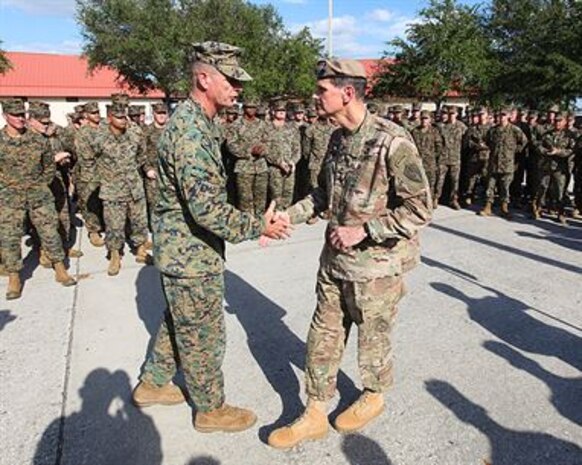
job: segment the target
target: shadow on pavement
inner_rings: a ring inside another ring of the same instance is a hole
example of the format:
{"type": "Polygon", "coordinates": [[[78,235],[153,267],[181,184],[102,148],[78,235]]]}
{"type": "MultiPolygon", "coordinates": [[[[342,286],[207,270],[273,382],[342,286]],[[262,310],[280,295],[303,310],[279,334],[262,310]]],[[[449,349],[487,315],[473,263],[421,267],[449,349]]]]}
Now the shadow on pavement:
{"type": "MultiPolygon", "coordinates": [[[[188,461],[186,465],[220,465],[220,461],[210,456],[201,456],[199,457],[193,458],[188,461]]],[[[241,463],[243,463],[242,460],[241,463]]]]}
{"type": "Polygon", "coordinates": [[[162,461],[160,437],[152,419],[131,404],[131,391],[128,374],[120,370],[112,373],[105,368],[97,368],[89,374],[79,392],[82,402],[81,410],[68,416],[55,419],[45,431],[36,449],[33,465],[126,465],[130,464],[149,465],[160,465],[162,461]]]}
{"type": "Polygon", "coordinates": [[[348,460],[350,465],[391,465],[393,464],[379,444],[375,441],[360,434],[350,434],[342,438],[341,449],[348,460]]]}
{"type": "Polygon", "coordinates": [[[571,272],[578,274],[582,274],[582,267],[574,265],[558,260],[533,253],[526,250],[520,249],[471,234],[438,224],[432,223],[430,227],[439,231],[450,234],[491,247],[495,249],[514,254],[537,262],[549,265],[571,272]]]}
{"type": "Polygon", "coordinates": [[[516,234],[521,237],[542,240],[550,242],[563,247],[582,251],[582,234],[578,233],[577,237],[573,234],[570,238],[561,233],[549,233],[544,235],[536,234],[531,233],[526,231],[517,231],[516,234]]]}
{"type": "Polygon", "coordinates": [[[482,345],[489,351],[503,358],[514,367],[520,370],[525,371],[547,385],[551,392],[550,400],[558,412],[564,417],[581,426],[582,426],[582,408],[580,404],[580,395],[582,392],[582,377],[574,378],[567,378],[556,375],[545,369],[537,362],[526,357],[506,344],[493,341],[487,341],[482,345]]]}
{"type": "Polygon", "coordinates": [[[517,431],[506,428],[498,423],[489,416],[486,409],[470,401],[449,383],[438,380],[430,380],[425,383],[427,391],[444,406],[453,412],[456,417],[463,422],[474,427],[487,437],[490,443],[491,455],[487,459],[486,463],[491,463],[495,465],[547,465],[551,464],[570,465],[577,465],[581,463],[582,449],[576,444],[555,437],[545,433],[530,431],[517,431]]]}
{"type": "Polygon", "coordinates": [[[495,295],[478,298],[473,298],[454,287],[443,283],[430,283],[432,287],[439,292],[466,303],[469,316],[473,321],[477,323],[500,339],[521,350],[556,357],[582,371],[582,338],[560,328],[549,325],[529,315],[530,307],[522,302],[503,293],[487,287],[482,287],[495,295]]]}
{"type": "Polygon", "coordinates": [[[6,326],[17,318],[15,315],[12,315],[10,310],[1,310],[0,313],[0,331],[2,331],[6,326]]]}
{"type": "Polygon", "coordinates": [[[162,320],[166,303],[162,288],[160,273],[154,266],[145,266],[140,268],[136,280],[136,296],[135,298],[139,317],[143,323],[151,338],[155,337],[162,320]]]}
{"type": "MultiPolygon", "coordinates": [[[[281,399],[283,410],[279,418],[273,423],[260,428],[259,437],[264,443],[271,431],[288,423],[296,418],[303,412],[304,408],[300,395],[300,384],[293,370],[293,366],[303,371],[305,363],[306,343],[290,330],[283,320],[287,312],[234,273],[226,270],[225,275],[227,306],[225,311],[236,316],[246,333],[249,348],[268,381],[281,399]]],[[[340,370],[337,384],[340,395],[340,404],[336,410],[343,409],[357,398],[359,393],[353,382],[340,370]]]]}

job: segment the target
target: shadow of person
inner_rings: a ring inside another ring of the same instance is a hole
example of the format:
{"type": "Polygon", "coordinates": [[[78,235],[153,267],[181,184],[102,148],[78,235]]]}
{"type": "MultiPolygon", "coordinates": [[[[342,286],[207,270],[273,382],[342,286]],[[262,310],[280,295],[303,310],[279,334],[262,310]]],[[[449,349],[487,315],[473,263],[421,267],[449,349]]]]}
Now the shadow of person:
{"type": "Polygon", "coordinates": [[[199,456],[201,457],[192,458],[188,461],[186,465],[220,465],[220,461],[219,461],[214,458],[210,456],[199,456]]]}
{"type": "Polygon", "coordinates": [[[490,443],[491,455],[486,462],[496,465],[547,465],[551,464],[570,465],[578,465],[582,456],[582,449],[574,443],[559,439],[549,434],[531,431],[517,431],[506,428],[492,419],[484,408],[472,402],[447,382],[436,380],[430,380],[425,383],[427,391],[444,406],[451,410],[458,419],[472,426],[488,437],[490,443]]]}
{"type": "Polygon", "coordinates": [[[160,274],[158,270],[153,266],[143,266],[139,271],[135,282],[136,290],[136,295],[135,300],[138,312],[138,316],[143,323],[151,338],[155,337],[162,320],[166,306],[166,301],[163,292],[160,274]]]}
{"type": "Polygon", "coordinates": [[[128,374],[120,370],[112,373],[102,367],[92,371],[87,377],[84,384],[79,391],[82,401],[81,410],[68,416],[55,419],[47,428],[37,446],[33,464],[38,465],[70,464],[75,465],[126,465],[130,464],[151,465],[161,465],[162,459],[160,436],[151,418],[131,405],[131,390],[128,374]]]}
{"type": "Polygon", "coordinates": [[[360,434],[350,434],[342,437],[341,449],[351,465],[392,465],[392,463],[384,451],[377,442],[360,434]]]}
{"type": "Polygon", "coordinates": [[[521,237],[542,240],[550,242],[561,246],[565,248],[570,248],[576,250],[582,250],[582,234],[579,234],[579,238],[573,237],[569,237],[562,234],[550,233],[543,235],[535,234],[525,231],[516,231],[516,234],[521,237]]]}
{"type": "Polygon", "coordinates": [[[582,376],[577,378],[566,378],[556,375],[545,369],[538,363],[524,356],[509,346],[505,344],[493,341],[486,341],[483,345],[485,349],[503,358],[514,367],[527,372],[546,384],[551,391],[551,402],[559,413],[566,418],[579,425],[582,426],[582,408],[580,404],[582,391],[582,376]]]}
{"type": "Polygon", "coordinates": [[[524,303],[501,292],[485,286],[480,286],[495,295],[478,298],[473,298],[452,286],[442,283],[430,283],[435,290],[466,303],[468,313],[471,319],[505,342],[524,351],[556,357],[582,371],[582,338],[560,328],[549,325],[531,316],[527,312],[530,308],[524,303]]]}
{"type": "Polygon", "coordinates": [[[10,310],[1,310],[0,313],[0,331],[2,331],[9,323],[13,321],[17,318],[16,316],[11,314],[10,310]]]}
{"type": "MultiPolygon", "coordinates": [[[[234,273],[226,270],[225,275],[226,297],[228,304],[225,311],[236,316],[246,333],[249,348],[271,386],[280,397],[283,409],[281,415],[274,423],[261,427],[259,431],[259,438],[265,443],[270,432],[290,422],[303,412],[304,407],[300,397],[300,384],[293,370],[293,366],[303,371],[305,366],[306,344],[282,321],[287,312],[234,273]]],[[[342,402],[349,403],[357,397],[359,392],[350,379],[340,370],[337,384],[342,402]]]]}

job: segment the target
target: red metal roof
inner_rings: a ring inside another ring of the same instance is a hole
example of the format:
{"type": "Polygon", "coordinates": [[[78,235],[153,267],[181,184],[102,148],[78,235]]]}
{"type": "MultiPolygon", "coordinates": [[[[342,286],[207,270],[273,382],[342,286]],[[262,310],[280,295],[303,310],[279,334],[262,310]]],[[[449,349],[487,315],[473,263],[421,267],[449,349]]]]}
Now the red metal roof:
{"type": "Polygon", "coordinates": [[[0,97],[57,98],[108,98],[113,93],[125,91],[132,97],[163,98],[164,94],[160,91],[149,92],[143,95],[131,90],[117,81],[118,73],[110,68],[97,68],[92,75],[89,71],[87,60],[80,55],[66,55],[39,53],[17,52],[6,52],[6,56],[12,64],[12,69],[5,74],[0,76],[0,97]]]}

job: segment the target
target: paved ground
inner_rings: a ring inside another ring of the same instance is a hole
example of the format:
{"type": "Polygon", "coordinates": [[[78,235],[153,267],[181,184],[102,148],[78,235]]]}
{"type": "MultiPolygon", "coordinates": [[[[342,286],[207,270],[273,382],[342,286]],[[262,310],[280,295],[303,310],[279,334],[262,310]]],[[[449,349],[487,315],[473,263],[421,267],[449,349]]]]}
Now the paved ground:
{"type": "MultiPolygon", "coordinates": [[[[236,435],[196,433],[191,426],[191,411],[185,405],[137,410],[128,402],[151,335],[155,332],[164,305],[155,269],[141,267],[126,256],[120,276],[108,278],[103,250],[91,248],[83,233],[78,238],[86,256],[71,265],[79,275],[90,274],[73,290],[55,285],[51,272],[38,268],[33,253],[26,260],[27,280],[22,300],[5,302],[5,279],[0,284],[0,446],[1,465],[162,465],[274,464],[443,465],[570,465],[582,463],[582,221],[565,228],[549,221],[483,219],[468,211],[456,212],[440,207],[432,226],[423,233],[423,263],[407,277],[408,295],[402,303],[394,336],[397,375],[385,415],[359,435],[340,436],[333,430],[325,440],[283,452],[272,450],[264,443],[269,431],[301,412],[305,338],[314,302],[314,281],[324,224],[300,227],[292,239],[263,251],[251,243],[228,248],[227,296],[226,301],[228,344],[225,366],[227,397],[230,402],[255,408],[260,421],[253,429],[236,435]]],[[[356,396],[359,384],[353,339],[347,348],[340,378],[340,408],[356,396]]]]}

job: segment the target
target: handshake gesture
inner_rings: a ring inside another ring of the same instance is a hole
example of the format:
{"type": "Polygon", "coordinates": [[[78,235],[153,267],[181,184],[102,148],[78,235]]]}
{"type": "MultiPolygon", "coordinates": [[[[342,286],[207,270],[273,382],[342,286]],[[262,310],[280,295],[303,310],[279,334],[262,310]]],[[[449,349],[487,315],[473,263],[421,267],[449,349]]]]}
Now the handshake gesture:
{"type": "Polygon", "coordinates": [[[272,201],[264,215],[265,224],[265,228],[262,232],[259,243],[262,247],[267,246],[271,239],[279,240],[289,238],[293,229],[293,225],[291,223],[289,215],[285,212],[275,212],[276,203],[272,201]]]}

